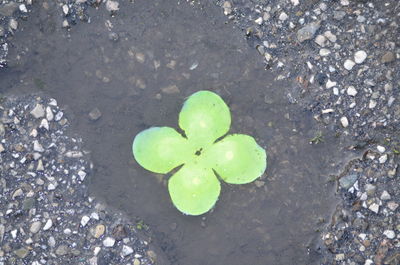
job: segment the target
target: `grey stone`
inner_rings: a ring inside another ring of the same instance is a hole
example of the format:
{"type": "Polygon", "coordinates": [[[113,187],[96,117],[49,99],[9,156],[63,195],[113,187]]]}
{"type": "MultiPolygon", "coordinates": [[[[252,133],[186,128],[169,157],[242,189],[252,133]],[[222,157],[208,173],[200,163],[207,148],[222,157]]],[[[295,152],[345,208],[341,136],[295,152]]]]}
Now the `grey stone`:
{"type": "Polygon", "coordinates": [[[389,51],[387,52],[382,56],[381,61],[383,63],[389,63],[394,61],[395,59],[395,54],[393,52],[389,51]]]}
{"type": "Polygon", "coordinates": [[[89,114],[88,114],[90,119],[94,121],[98,120],[102,115],[102,114],[98,108],[95,108],[91,110],[89,114]]]}
{"type": "Polygon", "coordinates": [[[133,253],[134,252],[132,248],[126,245],[124,245],[122,249],[122,253],[121,251],[122,256],[127,256],[133,253]]]}
{"type": "Polygon", "coordinates": [[[18,4],[14,2],[8,2],[10,3],[0,5],[0,15],[3,16],[9,17],[13,15],[14,11],[16,11],[18,7],[18,4]]]}
{"type": "Polygon", "coordinates": [[[61,245],[56,249],[55,253],[59,256],[62,256],[67,254],[69,249],[67,245],[61,245]]]}
{"type": "Polygon", "coordinates": [[[32,115],[37,119],[43,117],[44,117],[45,113],[45,109],[44,109],[43,105],[39,104],[38,103],[35,107],[30,113],[32,115]]]}
{"type": "Polygon", "coordinates": [[[20,248],[16,250],[15,250],[14,254],[15,252],[15,255],[22,259],[23,259],[29,254],[29,250],[23,247],[21,248],[20,248]]]}
{"type": "Polygon", "coordinates": [[[376,186],[372,184],[366,184],[365,187],[364,187],[368,195],[370,196],[374,195],[376,190],[376,186]]]}
{"type": "Polygon", "coordinates": [[[33,222],[30,227],[30,232],[34,234],[38,232],[39,231],[41,227],[41,222],[39,221],[35,221],[37,222],[33,222]]]}
{"type": "Polygon", "coordinates": [[[347,12],[341,11],[334,11],[333,14],[334,19],[339,20],[343,19],[345,17],[346,13],[347,12]]]}
{"type": "Polygon", "coordinates": [[[306,25],[302,28],[297,31],[297,38],[299,42],[303,42],[306,40],[312,39],[317,31],[320,27],[320,22],[313,22],[306,25]]]}
{"type": "Polygon", "coordinates": [[[385,190],[384,190],[381,195],[380,199],[383,200],[390,200],[391,199],[391,195],[385,190]]]}
{"type": "Polygon", "coordinates": [[[227,15],[231,14],[232,12],[232,7],[230,2],[229,1],[225,1],[223,4],[224,14],[227,15]]]}
{"type": "Polygon", "coordinates": [[[339,183],[342,188],[348,189],[354,185],[354,184],[357,180],[358,176],[354,174],[346,176],[345,176],[339,179],[339,183]]]}
{"type": "Polygon", "coordinates": [[[162,88],[161,89],[162,92],[166,94],[173,94],[178,93],[180,92],[179,88],[175,85],[172,85],[162,88]]]}
{"type": "Polygon", "coordinates": [[[4,237],[5,231],[5,226],[2,224],[0,224],[0,244],[2,242],[4,237]]]}

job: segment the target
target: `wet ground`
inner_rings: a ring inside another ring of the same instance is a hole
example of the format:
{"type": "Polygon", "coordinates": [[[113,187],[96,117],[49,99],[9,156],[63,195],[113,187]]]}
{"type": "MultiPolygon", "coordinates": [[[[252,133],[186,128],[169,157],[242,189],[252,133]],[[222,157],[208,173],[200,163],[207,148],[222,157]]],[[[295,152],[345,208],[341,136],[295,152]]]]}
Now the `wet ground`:
{"type": "Polygon", "coordinates": [[[274,76],[264,69],[264,64],[255,51],[248,46],[245,40],[215,5],[160,0],[152,1],[121,2],[119,15],[113,18],[104,10],[91,10],[91,23],[75,27],[69,32],[59,26],[62,20],[51,10],[55,8],[50,2],[48,10],[37,6],[32,9],[36,14],[20,24],[21,30],[14,38],[9,58],[9,68],[0,73],[1,92],[6,94],[41,93],[56,98],[72,116],[70,120],[74,131],[82,136],[86,149],[90,150],[95,170],[90,180],[91,192],[111,207],[124,213],[133,220],[141,220],[153,230],[153,242],[165,252],[170,264],[178,265],[237,264],[319,264],[318,242],[319,232],[327,222],[335,204],[335,184],[329,175],[341,167],[339,156],[340,146],[338,139],[318,126],[309,113],[290,103],[287,94],[295,84],[284,81],[274,81],[274,76]],[[184,216],[174,208],[170,201],[164,178],[144,170],[132,159],[131,142],[138,132],[151,126],[177,126],[178,113],[185,98],[194,92],[202,89],[210,89],[220,94],[231,108],[233,120],[231,131],[253,135],[268,152],[268,166],[265,176],[255,183],[237,186],[223,185],[221,197],[213,211],[201,217],[184,216]],[[100,109],[101,117],[94,122],[87,114],[95,108],[100,109]],[[324,140],[317,144],[318,136],[324,140]],[[314,144],[309,143],[314,137],[314,144]]]}

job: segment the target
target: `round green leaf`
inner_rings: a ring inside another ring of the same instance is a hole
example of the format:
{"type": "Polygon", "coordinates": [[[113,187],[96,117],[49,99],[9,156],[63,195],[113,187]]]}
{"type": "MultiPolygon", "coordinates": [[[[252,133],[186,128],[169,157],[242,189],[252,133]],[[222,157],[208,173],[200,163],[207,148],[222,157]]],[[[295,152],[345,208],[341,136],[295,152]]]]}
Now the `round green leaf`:
{"type": "Polygon", "coordinates": [[[227,133],[230,127],[231,121],[230,110],[221,97],[214,93],[209,91],[200,91],[191,95],[185,102],[179,116],[179,126],[184,130],[186,135],[193,145],[197,146],[199,148],[203,148],[212,143],[218,138],[227,133]]]}
{"type": "Polygon", "coordinates": [[[241,134],[235,134],[233,135],[229,135],[209,148],[205,154],[207,163],[212,167],[225,182],[233,184],[245,184],[253,181],[263,174],[267,166],[266,151],[257,144],[253,137],[241,134]]]}
{"type": "Polygon", "coordinates": [[[174,175],[169,179],[168,186],[169,191],[173,204],[182,212],[189,215],[200,215],[210,210],[215,204],[218,199],[221,187],[219,182],[213,171],[209,168],[193,163],[185,165],[174,175]]]}
{"type": "Polygon", "coordinates": [[[143,131],[136,135],[135,139],[134,139],[132,148],[134,157],[141,166],[150,171],[157,173],[162,173],[164,174],[169,172],[173,169],[184,163],[186,159],[192,152],[190,150],[190,146],[185,138],[172,128],[168,127],[153,127],[143,131]]]}

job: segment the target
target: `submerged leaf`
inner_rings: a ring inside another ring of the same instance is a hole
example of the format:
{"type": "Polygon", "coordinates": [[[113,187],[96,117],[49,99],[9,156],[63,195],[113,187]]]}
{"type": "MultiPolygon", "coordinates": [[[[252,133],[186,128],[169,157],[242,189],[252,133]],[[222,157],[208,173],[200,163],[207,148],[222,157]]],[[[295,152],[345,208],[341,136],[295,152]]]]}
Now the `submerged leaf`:
{"type": "Polygon", "coordinates": [[[231,121],[230,110],[221,97],[214,93],[209,91],[200,91],[191,95],[185,102],[179,116],[179,126],[184,130],[186,135],[191,142],[193,144],[198,147],[204,148],[214,142],[218,138],[227,133],[230,127],[231,121]]]}
{"type": "Polygon", "coordinates": [[[216,143],[205,153],[207,164],[212,167],[225,182],[233,184],[243,184],[251,182],[258,178],[264,173],[267,164],[266,159],[266,151],[257,144],[253,137],[241,134],[235,134],[233,135],[229,135],[220,141],[216,143]]]}
{"type": "Polygon", "coordinates": [[[186,161],[188,155],[192,153],[190,146],[185,138],[180,135],[177,131],[169,127],[153,127],[139,133],[134,139],[132,148],[133,150],[133,154],[136,160],[141,166],[150,171],[157,173],[162,173],[164,174],[181,165],[186,161]]]}
{"type": "Polygon", "coordinates": [[[210,210],[215,204],[218,199],[221,187],[219,181],[211,169],[195,163],[185,165],[175,174],[169,179],[168,186],[169,191],[173,204],[182,212],[189,215],[200,215],[210,210]]]}

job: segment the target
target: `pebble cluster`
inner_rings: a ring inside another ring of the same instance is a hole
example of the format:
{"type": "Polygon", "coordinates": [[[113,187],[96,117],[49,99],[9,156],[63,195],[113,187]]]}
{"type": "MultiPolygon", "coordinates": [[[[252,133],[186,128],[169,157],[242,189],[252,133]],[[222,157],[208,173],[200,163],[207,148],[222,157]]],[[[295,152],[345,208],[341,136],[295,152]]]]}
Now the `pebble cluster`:
{"type": "Polygon", "coordinates": [[[342,199],[321,237],[325,247],[320,251],[323,258],[322,264],[349,264],[376,265],[385,264],[400,265],[400,189],[398,167],[400,156],[400,141],[399,128],[400,106],[399,102],[400,84],[400,2],[392,0],[382,1],[340,0],[336,1],[318,0],[269,0],[265,1],[243,0],[217,2],[226,16],[242,29],[248,41],[264,58],[266,67],[277,73],[277,80],[285,79],[293,80],[293,85],[287,89],[288,102],[300,104],[314,113],[314,118],[341,136],[355,143],[347,148],[353,151],[365,150],[364,157],[349,162],[342,173],[335,177],[338,181],[338,194],[342,199]]]}
{"type": "Polygon", "coordinates": [[[88,195],[87,180],[91,172],[91,165],[88,158],[88,153],[82,150],[82,139],[68,136],[68,123],[65,113],[58,106],[56,100],[31,96],[3,98],[0,104],[0,264],[30,264],[34,265],[45,264],[126,264],[135,265],[154,264],[157,255],[149,247],[148,242],[139,236],[137,225],[127,223],[122,216],[108,213],[103,205],[88,195]]]}
{"type": "Polygon", "coordinates": [[[375,150],[371,149],[364,153],[363,158],[350,161],[344,171],[339,175],[338,184],[343,201],[336,208],[329,225],[329,231],[324,232],[322,238],[326,247],[333,255],[326,259],[326,264],[386,264],[395,265],[400,264],[400,187],[398,183],[399,173],[398,164],[394,163],[393,158],[389,158],[384,146],[377,145],[375,150]]]}
{"type": "Polygon", "coordinates": [[[300,103],[315,113],[315,118],[338,129],[344,128],[343,133],[358,137],[371,138],[371,130],[375,128],[393,128],[399,125],[400,107],[398,103],[400,72],[399,18],[400,1],[357,1],[343,0],[337,1],[315,0],[309,1],[287,0],[254,1],[220,1],[223,12],[243,29],[249,41],[265,59],[266,66],[279,73],[277,79],[297,80],[292,87],[288,88],[287,95],[290,101],[300,103]]]}

